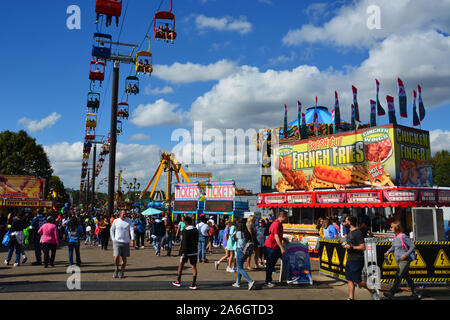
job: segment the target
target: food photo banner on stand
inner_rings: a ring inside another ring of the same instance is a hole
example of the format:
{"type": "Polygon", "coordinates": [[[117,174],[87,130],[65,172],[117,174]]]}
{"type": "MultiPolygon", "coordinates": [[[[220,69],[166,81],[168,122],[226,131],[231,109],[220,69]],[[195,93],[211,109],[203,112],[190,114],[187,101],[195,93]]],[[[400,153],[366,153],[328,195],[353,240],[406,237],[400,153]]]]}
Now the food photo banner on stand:
{"type": "Polygon", "coordinates": [[[28,176],[4,175],[0,175],[0,198],[13,199],[43,199],[44,188],[45,180],[36,177],[28,176]]]}
{"type": "Polygon", "coordinates": [[[280,193],[289,190],[301,190],[312,191],[318,189],[335,189],[339,190],[358,187],[390,187],[397,186],[420,187],[432,187],[431,154],[429,132],[392,124],[382,126],[331,135],[312,139],[287,142],[274,147],[274,179],[275,187],[280,193]]]}

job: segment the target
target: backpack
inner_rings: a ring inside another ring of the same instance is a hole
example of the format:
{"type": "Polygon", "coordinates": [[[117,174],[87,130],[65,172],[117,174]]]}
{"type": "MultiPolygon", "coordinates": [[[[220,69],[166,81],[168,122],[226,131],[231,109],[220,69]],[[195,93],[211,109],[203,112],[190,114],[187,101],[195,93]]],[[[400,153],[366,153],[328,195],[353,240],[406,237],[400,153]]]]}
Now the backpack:
{"type": "Polygon", "coordinates": [[[248,241],[244,247],[243,250],[243,260],[245,260],[250,256],[251,256],[254,250],[254,243],[252,241],[248,241]]]}
{"type": "MultiPolygon", "coordinates": [[[[399,235],[400,240],[402,244],[402,246],[407,252],[409,249],[403,241],[402,236],[403,238],[403,235],[405,234],[401,233],[399,235]]],[[[414,252],[412,252],[410,256],[410,257],[412,261],[416,260],[416,258],[414,252]]]]}

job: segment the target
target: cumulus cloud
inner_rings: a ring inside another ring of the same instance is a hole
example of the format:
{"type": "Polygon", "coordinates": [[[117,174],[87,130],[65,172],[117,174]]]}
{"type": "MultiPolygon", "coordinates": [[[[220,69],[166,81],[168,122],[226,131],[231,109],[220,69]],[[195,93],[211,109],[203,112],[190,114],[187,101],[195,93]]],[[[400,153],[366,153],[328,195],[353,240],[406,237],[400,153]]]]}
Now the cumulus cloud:
{"type": "Polygon", "coordinates": [[[166,86],[162,88],[156,87],[157,88],[152,88],[149,86],[148,85],[145,89],[145,95],[151,95],[166,94],[170,94],[174,92],[174,90],[172,87],[166,86]]]}
{"type": "MultiPolygon", "coordinates": [[[[371,0],[361,0],[342,7],[338,9],[335,16],[321,26],[306,24],[297,29],[289,30],[281,42],[286,45],[299,45],[303,43],[318,43],[331,44],[339,46],[364,47],[369,47],[378,41],[395,34],[401,35],[438,29],[448,33],[450,29],[450,20],[448,16],[450,1],[435,1],[432,6],[428,0],[379,0],[375,2],[371,0]],[[379,9],[380,29],[368,28],[368,20],[372,21],[374,11],[370,11],[374,4],[379,9]]],[[[317,4],[309,11],[314,12],[318,9],[325,9],[324,5],[317,4]]]]}
{"type": "MultiPolygon", "coordinates": [[[[450,102],[450,61],[447,56],[450,51],[450,37],[434,31],[429,31],[405,36],[392,35],[372,47],[368,53],[368,58],[359,65],[345,68],[341,71],[332,69],[321,70],[315,66],[302,65],[290,70],[272,70],[260,71],[257,67],[240,66],[238,71],[220,80],[212,89],[196,99],[191,106],[191,119],[203,119],[206,126],[218,128],[259,128],[279,126],[282,121],[284,104],[289,105],[289,119],[296,119],[296,101],[300,99],[305,106],[312,106],[316,95],[319,99],[319,105],[334,106],[334,89],[339,93],[342,117],[349,119],[352,100],[351,85],[358,87],[358,99],[363,122],[369,120],[369,100],[375,97],[375,78],[381,82],[380,98],[386,108],[385,95],[396,96],[398,91],[396,81],[399,76],[404,82],[410,98],[412,91],[419,83],[423,89],[423,96],[426,108],[437,107],[450,102]]],[[[381,121],[387,122],[387,118],[381,121]]]]}
{"type": "Polygon", "coordinates": [[[131,141],[142,141],[147,140],[151,137],[148,135],[144,135],[146,134],[138,133],[140,134],[135,134],[131,136],[128,140],[131,141]]]}
{"type": "Polygon", "coordinates": [[[203,15],[198,15],[195,19],[195,23],[197,28],[201,30],[209,29],[213,29],[219,31],[236,31],[242,34],[246,34],[252,31],[252,24],[248,22],[246,16],[241,16],[237,19],[227,16],[221,18],[211,17],[207,17],[203,15]]]}
{"type": "Polygon", "coordinates": [[[216,80],[226,77],[235,72],[237,68],[236,63],[225,59],[223,59],[215,63],[207,65],[195,64],[190,62],[184,63],[176,62],[170,66],[166,65],[156,65],[154,69],[155,70],[154,75],[158,78],[173,83],[185,83],[202,82],[216,80]]]}
{"type": "Polygon", "coordinates": [[[431,150],[432,154],[433,154],[439,151],[445,150],[450,151],[450,131],[446,130],[436,129],[438,130],[434,130],[430,131],[430,138],[431,150]]]}
{"type": "Polygon", "coordinates": [[[178,126],[183,124],[185,117],[185,115],[180,109],[176,110],[178,105],[170,103],[163,99],[160,99],[155,102],[156,103],[144,105],[139,105],[134,111],[131,116],[130,122],[140,127],[147,127],[158,126],[171,125],[178,126]]]}
{"type": "Polygon", "coordinates": [[[27,130],[33,133],[44,130],[45,129],[51,128],[61,117],[61,115],[55,112],[54,112],[42,120],[33,120],[26,117],[21,118],[18,122],[19,124],[24,126],[27,130]]]}

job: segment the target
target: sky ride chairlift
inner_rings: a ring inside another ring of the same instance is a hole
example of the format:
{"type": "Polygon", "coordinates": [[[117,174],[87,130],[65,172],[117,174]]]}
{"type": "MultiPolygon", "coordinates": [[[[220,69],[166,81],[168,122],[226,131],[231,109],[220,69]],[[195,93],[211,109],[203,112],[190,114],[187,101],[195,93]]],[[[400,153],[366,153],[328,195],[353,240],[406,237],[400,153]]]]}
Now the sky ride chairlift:
{"type": "Polygon", "coordinates": [[[130,94],[132,94],[137,95],[139,92],[139,78],[135,76],[130,76],[126,78],[126,91],[127,95],[130,94]]]}
{"type": "Polygon", "coordinates": [[[106,60],[110,58],[111,57],[112,43],[112,36],[108,34],[96,33],[94,33],[94,42],[92,52],[92,56],[98,59],[102,59],[106,60]]]}
{"type": "Polygon", "coordinates": [[[100,107],[100,93],[91,91],[88,94],[87,109],[88,107],[89,112],[96,113],[97,113],[100,107]]]}
{"type": "Polygon", "coordinates": [[[149,47],[148,51],[138,51],[136,55],[135,62],[136,60],[136,73],[139,74],[148,74],[150,77],[153,70],[153,66],[152,68],[153,60],[152,54],[150,51],[151,47],[151,43],[149,35],[148,37],[149,43],[149,47]]]}
{"type": "Polygon", "coordinates": [[[119,135],[123,133],[122,121],[121,120],[117,120],[117,134],[119,134],[119,135]]]}
{"type": "Polygon", "coordinates": [[[95,9],[97,14],[102,14],[112,16],[117,16],[117,17],[121,16],[122,10],[122,0],[96,0],[96,9],[95,9]]]}
{"type": "Polygon", "coordinates": [[[86,128],[96,128],[97,126],[97,115],[92,113],[88,113],[86,117],[86,128]]]}
{"type": "Polygon", "coordinates": [[[105,69],[106,65],[105,62],[93,59],[90,64],[90,68],[89,79],[95,83],[95,81],[99,81],[100,83],[100,88],[102,85],[103,80],[104,82],[105,73],[105,69]]]}
{"type": "Polygon", "coordinates": [[[172,0],[171,0],[170,11],[160,11],[155,14],[154,21],[154,37],[159,40],[160,39],[166,40],[167,43],[170,39],[172,44],[175,39],[176,39],[177,35],[175,31],[175,16],[172,12],[172,0]]]}
{"type": "Polygon", "coordinates": [[[118,103],[118,109],[117,116],[122,119],[128,119],[129,115],[129,107],[128,103],[124,102],[120,102],[122,103],[118,103]]]}
{"type": "Polygon", "coordinates": [[[87,126],[86,131],[85,140],[89,141],[94,140],[95,140],[95,128],[88,128],[87,126]]]}

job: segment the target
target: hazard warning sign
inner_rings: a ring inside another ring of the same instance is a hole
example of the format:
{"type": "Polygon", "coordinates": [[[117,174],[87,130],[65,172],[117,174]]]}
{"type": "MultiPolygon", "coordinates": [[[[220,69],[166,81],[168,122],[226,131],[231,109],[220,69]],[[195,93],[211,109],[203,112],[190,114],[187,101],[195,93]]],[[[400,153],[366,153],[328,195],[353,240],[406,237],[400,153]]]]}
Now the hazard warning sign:
{"type": "Polygon", "coordinates": [[[414,252],[416,259],[411,262],[410,264],[410,268],[426,268],[426,263],[419,251],[416,249],[414,252]]]}
{"type": "Polygon", "coordinates": [[[395,259],[394,254],[393,252],[390,252],[384,261],[382,267],[384,269],[397,269],[398,267],[397,263],[395,259]]]}
{"type": "Polygon", "coordinates": [[[340,263],[340,261],[338,255],[337,248],[335,247],[333,251],[332,260],[332,264],[339,265],[340,263]]]}
{"type": "Polygon", "coordinates": [[[324,245],[323,250],[321,257],[321,261],[324,262],[329,262],[327,251],[326,246],[325,247],[324,245]]]}
{"type": "Polygon", "coordinates": [[[434,267],[437,268],[450,268],[450,263],[449,259],[445,253],[443,249],[440,249],[438,253],[436,259],[434,263],[434,267]]]}

